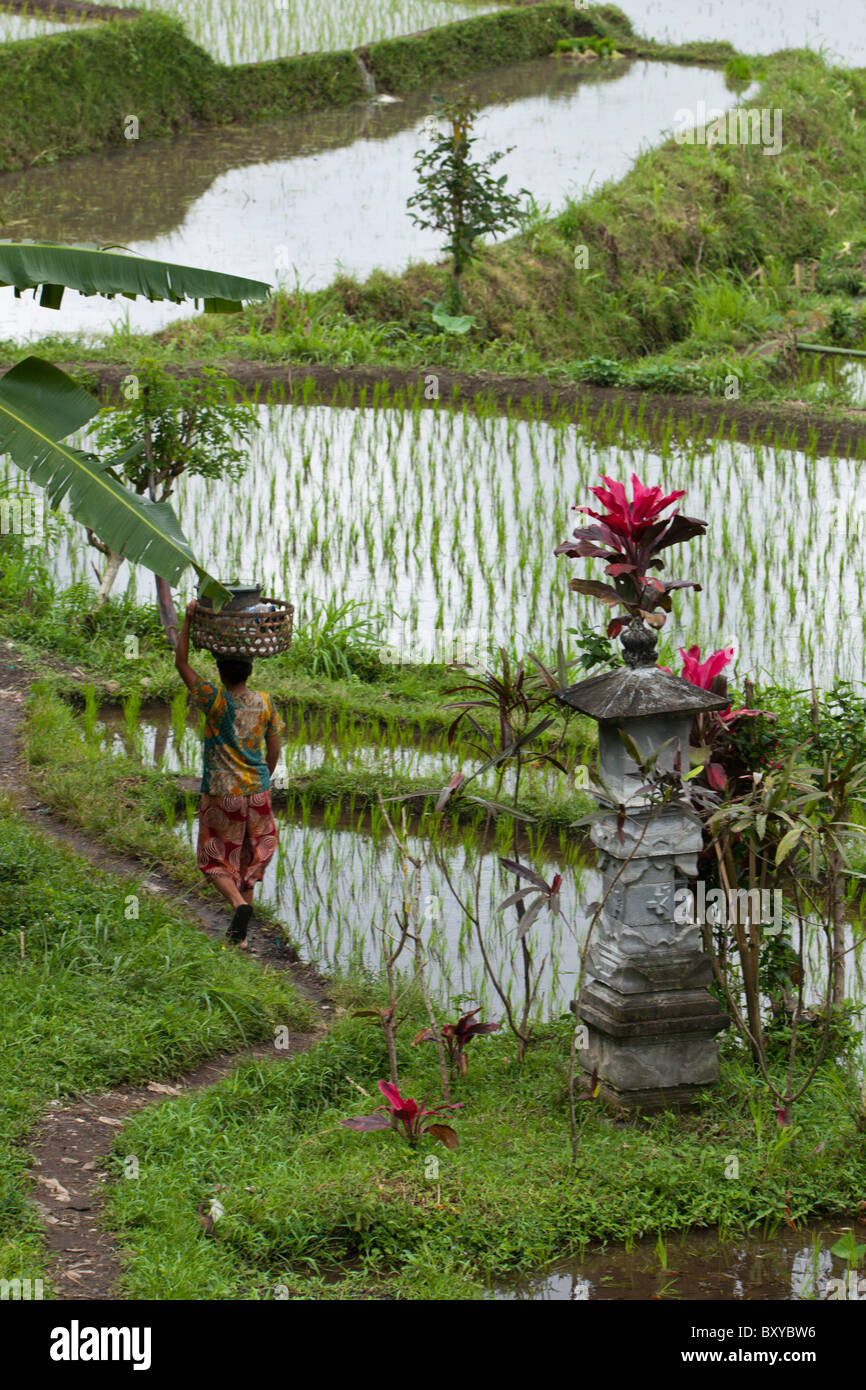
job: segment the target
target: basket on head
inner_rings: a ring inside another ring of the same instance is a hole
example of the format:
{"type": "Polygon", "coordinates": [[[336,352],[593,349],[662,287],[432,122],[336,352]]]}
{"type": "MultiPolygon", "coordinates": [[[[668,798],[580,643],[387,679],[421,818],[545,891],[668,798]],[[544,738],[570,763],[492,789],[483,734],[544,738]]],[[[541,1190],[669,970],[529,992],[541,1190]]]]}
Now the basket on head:
{"type": "Polygon", "coordinates": [[[287,649],[291,641],[294,610],[293,606],[279,599],[263,598],[255,607],[233,611],[222,610],[218,612],[197,602],[192,614],[190,629],[191,643],[197,648],[205,648],[220,657],[262,658],[275,655],[287,649]]]}

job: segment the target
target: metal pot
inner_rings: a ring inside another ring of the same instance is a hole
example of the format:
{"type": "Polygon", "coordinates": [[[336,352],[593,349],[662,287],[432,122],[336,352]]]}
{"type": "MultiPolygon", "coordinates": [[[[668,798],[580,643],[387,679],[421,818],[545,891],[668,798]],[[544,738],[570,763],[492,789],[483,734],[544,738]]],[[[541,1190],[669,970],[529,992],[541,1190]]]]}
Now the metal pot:
{"type": "MultiPolygon", "coordinates": [[[[227,584],[225,587],[232,593],[232,599],[223,605],[221,612],[235,612],[248,609],[259,603],[261,599],[261,585],[237,585],[227,584]]],[[[213,607],[211,599],[199,596],[198,601],[202,607],[209,609],[213,607]]]]}

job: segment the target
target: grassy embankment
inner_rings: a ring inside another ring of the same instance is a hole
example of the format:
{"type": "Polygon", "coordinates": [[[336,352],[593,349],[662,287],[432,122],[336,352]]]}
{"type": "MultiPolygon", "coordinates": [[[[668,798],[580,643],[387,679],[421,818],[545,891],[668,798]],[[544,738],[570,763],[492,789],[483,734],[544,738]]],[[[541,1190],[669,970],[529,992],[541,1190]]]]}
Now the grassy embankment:
{"type": "MultiPolygon", "coordinates": [[[[381,1032],[368,1021],[345,1018],[313,1050],[277,1072],[251,1064],[205,1094],[171,1103],[129,1122],[117,1146],[118,1156],[134,1150],[142,1166],[139,1183],[117,1183],[110,1197],[110,1219],[131,1251],[125,1286],[130,1297],[156,1297],[168,1276],[176,1298],[395,1297],[434,1299],[483,1297],[491,1279],[528,1272],[591,1241],[631,1241],[644,1234],[660,1236],[659,1288],[676,1297],[675,1265],[664,1271],[665,1240],[693,1226],[718,1226],[723,1232],[769,1229],[816,1214],[851,1212],[861,1200],[866,1180],[866,1141],[838,1105],[839,1070],[827,1064],[798,1110],[796,1130],[779,1132],[771,1107],[734,1047],[727,1044],[720,1084],[693,1114],[614,1123],[600,1107],[579,1103],[581,1137],[577,1164],[570,1166],[565,1094],[569,1020],[551,1023],[520,1069],[504,1032],[474,1042],[467,1076],[453,1087],[460,1146],[454,1153],[426,1141],[415,1151],[396,1133],[353,1134],[340,1127],[340,1118],[370,1112],[381,1099],[375,1085],[388,1069],[381,1032]],[[202,1237],[195,1206],[218,1192],[225,1212],[211,1240],[202,1237]]],[[[425,1022],[416,1008],[404,1024],[398,1045],[402,1094],[435,1100],[441,1091],[433,1047],[410,1049],[408,1040],[425,1022]]],[[[370,990],[341,990],[343,1005],[370,1004],[370,990]]]]}
{"type": "Polygon", "coordinates": [[[559,3],[516,8],[440,26],[417,35],[372,43],[356,50],[306,54],[259,63],[223,66],[187,37],[180,23],[161,14],[145,12],[133,20],[114,20],[88,28],[0,46],[0,170],[11,170],[125,144],[132,138],[150,141],[205,127],[262,121],[363,100],[368,95],[356,54],[360,54],[380,90],[396,95],[506,64],[546,55],[557,41],[573,35],[613,35],[621,48],[632,44],[635,52],[700,59],[717,55],[718,45],[689,45],[679,49],[633,38],[624,15],[613,6],[599,6],[578,14],[571,4],[559,3]],[[134,136],[127,121],[131,115],[138,123],[134,136]]]}
{"type": "MultiPolygon", "coordinates": [[[[702,393],[729,399],[806,402],[818,411],[851,403],[851,387],[838,371],[828,378],[824,359],[797,353],[794,339],[866,347],[865,185],[850,174],[866,160],[866,72],[829,69],[819,56],[801,51],[758,60],[729,56],[729,82],[739,92],[748,78],[763,77],[748,107],[782,111],[782,150],[767,156],[759,144],[705,146],[668,143],[640,155],[625,178],[554,214],[534,208],[517,237],[487,248],[465,277],[466,306],[478,325],[464,337],[435,330],[428,305],[442,297],[448,266],[417,263],[398,276],[376,271],[364,284],[344,275],[321,291],[288,293],[232,317],[208,316],[186,320],[152,338],[120,332],[96,350],[56,334],[39,345],[56,360],[133,362],[144,354],[172,363],[237,359],[267,363],[389,366],[418,369],[442,368],[546,376],[554,383],[618,385],[660,393],[702,393]],[[575,251],[587,247],[588,266],[575,269],[575,251]]],[[[390,82],[399,87],[460,75],[451,43],[460,34],[494,40],[485,16],[418,37],[374,46],[390,82]]],[[[551,45],[561,6],[507,13],[498,22],[540,25],[522,57],[551,45]]],[[[467,43],[467,73],[484,65],[467,43]]],[[[186,91],[195,91],[197,79],[188,73],[186,91]]],[[[183,128],[183,121],[170,117],[167,128],[183,128]]]]}
{"type": "MultiPolygon", "coordinates": [[[[768,157],[757,144],[707,146],[668,143],[640,155],[626,177],[555,214],[534,213],[518,236],[488,248],[464,277],[467,308],[479,325],[464,338],[431,332],[427,304],[442,298],[448,266],[417,264],[399,276],[376,272],[363,284],[343,275],[322,292],[284,294],[231,320],[193,319],[166,329],[152,346],[167,361],[225,358],[340,364],[380,363],[429,369],[431,363],[467,370],[546,374],[555,381],[631,386],[657,392],[694,392],[843,405],[850,399],[843,385],[814,380],[816,359],[796,354],[794,338],[866,347],[866,233],[866,185],[851,175],[866,159],[866,72],[830,70],[817,56],[799,52],[765,60],[762,87],[748,106],[782,110],[783,150],[768,157]],[[588,248],[588,268],[575,270],[576,247],[588,248]]],[[[145,349],[145,339],[116,340],[109,349],[126,360],[145,349]]]]}
{"type": "Polygon", "coordinates": [[[277,1023],[298,1031],[314,1028],[312,1011],[284,978],[263,972],[238,954],[213,943],[165,901],[153,900],[137,883],[105,875],[20,820],[0,805],[0,897],[4,907],[0,938],[0,1007],[5,1037],[0,1072],[0,1278],[37,1278],[45,1272],[37,1225],[23,1177],[28,1158],[20,1142],[49,1101],[150,1079],[168,1079],[213,1055],[271,1035],[277,1023]]]}

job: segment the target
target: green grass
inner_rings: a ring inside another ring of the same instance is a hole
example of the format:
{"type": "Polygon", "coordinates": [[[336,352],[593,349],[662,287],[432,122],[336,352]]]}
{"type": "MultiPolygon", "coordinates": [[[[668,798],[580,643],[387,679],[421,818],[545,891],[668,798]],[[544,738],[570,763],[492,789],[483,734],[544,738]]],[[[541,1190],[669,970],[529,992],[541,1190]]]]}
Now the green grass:
{"type": "Polygon", "coordinates": [[[82,739],[82,726],[72,710],[51,695],[41,694],[37,685],[29,705],[24,732],[24,749],[33,783],[42,801],[88,834],[102,840],[116,850],[133,856],[147,866],[162,869],[184,888],[203,893],[205,888],[192,851],[173,834],[172,821],[183,816],[183,799],[171,779],[130,758],[109,758],[98,744],[82,739]]]}
{"type": "MultiPolygon", "coordinates": [[[[453,1093],[466,1107],[454,1113],[461,1146],[453,1154],[427,1141],[415,1152],[395,1133],[355,1134],[340,1128],[340,1118],[373,1110],[387,1064],[379,1028],[346,1018],[312,1051],[280,1071],[249,1065],[206,1093],[171,1103],[129,1121],[117,1145],[118,1156],[134,1151],[141,1165],[140,1181],[118,1181],[110,1196],[109,1216],[130,1256],[124,1286],[129,1297],[172,1298],[480,1298],[497,1277],[532,1272],[553,1258],[577,1252],[589,1241],[631,1241],[640,1236],[714,1225],[726,1233],[781,1225],[789,1208],[793,1218],[851,1210],[862,1195],[866,1169],[866,1140],[837,1109],[821,1075],[798,1112],[793,1145],[779,1138],[771,1106],[732,1050],[719,1083],[695,1114],[613,1124],[600,1107],[583,1111],[579,1163],[570,1167],[565,1097],[568,1023],[553,1024],[520,1071],[508,1038],[500,1033],[474,1043],[467,1077],[453,1093]],[[225,1211],[211,1239],[201,1234],[196,1205],[218,1194],[225,1211]],[[428,1158],[439,1159],[439,1181],[424,1175],[428,1158]],[[724,1177],[732,1153],[739,1159],[739,1178],[724,1177]],[[347,1078],[376,1098],[365,1102],[347,1078]]],[[[399,1050],[402,1094],[435,1099],[440,1091],[432,1051],[407,1047],[418,1020],[409,1019],[399,1050]]]]}
{"type": "Polygon", "coordinates": [[[271,1034],[277,1022],[297,1031],[313,1027],[312,1011],[283,978],[257,970],[253,963],[210,941],[167,904],[149,897],[136,882],[110,877],[21,821],[4,804],[0,809],[0,896],[4,902],[0,937],[0,1007],[5,1041],[0,1063],[0,1278],[39,1277],[44,1268],[35,1218],[22,1176],[28,1160],[23,1139],[48,1101],[156,1078],[167,1079],[219,1052],[234,1049],[271,1034]]]}

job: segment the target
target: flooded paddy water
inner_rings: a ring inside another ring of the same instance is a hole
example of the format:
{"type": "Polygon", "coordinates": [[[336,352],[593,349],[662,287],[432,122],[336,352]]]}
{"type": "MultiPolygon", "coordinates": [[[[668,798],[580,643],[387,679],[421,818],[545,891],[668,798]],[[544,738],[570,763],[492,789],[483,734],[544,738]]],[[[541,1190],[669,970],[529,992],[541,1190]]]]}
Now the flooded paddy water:
{"type": "Polygon", "coordinates": [[[55,20],[43,14],[37,14],[7,10],[0,0],[0,43],[10,42],[41,37],[49,34],[67,32],[99,22],[83,20],[71,23],[67,20],[55,20]]]}
{"type": "MultiPolygon", "coordinates": [[[[704,649],[737,644],[733,682],[749,678],[807,688],[812,674],[825,687],[836,677],[862,680],[866,619],[864,554],[866,507],[857,462],[723,441],[646,445],[603,442],[604,429],[448,411],[263,406],[246,476],[217,490],[194,478],[182,481],[174,502],[185,533],[205,566],[260,580],[265,592],[286,595],[296,606],[296,623],[309,621],[313,600],[357,599],[376,615],[383,661],[433,661],[440,633],[459,631],[484,654],[500,645],[552,659],[558,642],[590,614],[587,603],[568,592],[573,563],[552,553],[578,522],[573,507],[603,475],[625,477],[634,470],[644,482],[685,489],[687,513],[708,520],[707,535],[692,542],[673,572],[702,584],[702,591],[683,590],[663,635],[668,663],[679,669],[678,648],[695,642],[704,649]]],[[[87,551],[77,527],[51,551],[52,562],[66,579],[94,583],[87,551]]],[[[150,576],[122,567],[118,583],[151,602],[150,576]]],[[[4,474],[18,485],[21,476],[7,463],[4,474]]]]}
{"type": "MultiPolygon", "coordinates": [[[[382,927],[391,934],[402,899],[403,865],[395,846],[382,827],[372,831],[369,813],[351,811],[347,797],[322,811],[310,812],[293,797],[288,808],[280,810],[280,848],[265,874],[263,899],[276,910],[303,958],[326,971],[350,967],[376,971],[381,965],[382,927]]],[[[557,871],[568,876],[563,888],[563,917],[544,921],[539,956],[547,956],[537,1003],[537,1017],[546,1019],[566,1008],[575,988],[579,941],[587,927],[582,904],[597,896],[598,875],[584,864],[585,846],[580,838],[523,836],[520,843],[529,863],[550,879],[557,871]]],[[[289,779],[330,764],[344,771],[356,768],[421,777],[437,791],[457,765],[471,765],[443,751],[390,741],[364,743],[349,737],[335,742],[308,738],[298,726],[288,731],[274,783],[284,789],[289,779]]],[[[454,1001],[469,999],[492,1004],[478,946],[433,857],[423,870],[419,902],[429,951],[431,985],[454,1001]]],[[[474,876],[480,869],[480,895],[490,956],[502,977],[513,984],[519,953],[511,914],[501,915],[496,908],[513,890],[513,878],[498,864],[498,855],[511,853],[510,842],[494,836],[483,846],[475,829],[463,833],[446,822],[441,849],[456,886],[464,893],[474,893],[474,876]]],[[[133,755],[151,766],[186,775],[200,773],[199,719],[193,714],[183,731],[168,714],[146,707],[127,720],[119,710],[102,710],[94,733],[110,753],[133,755]]],[[[186,818],[179,809],[175,831],[194,847],[196,798],[188,797],[186,818]]],[[[433,848],[427,836],[411,836],[412,853],[424,858],[433,848]]],[[[527,768],[522,781],[531,784],[534,775],[550,777],[527,768]]],[[[399,820],[399,805],[391,805],[388,812],[399,820]]],[[[563,798],[573,797],[573,786],[564,786],[563,798]]]]}
{"type": "MultiPolygon", "coordinates": [[[[399,273],[413,260],[436,260],[442,256],[443,238],[413,225],[405,206],[415,187],[413,153],[428,141],[424,128],[432,109],[430,92],[388,105],[364,104],[250,129],[210,130],[170,142],[152,142],[0,177],[0,201],[7,213],[3,235],[118,244],[159,260],[223,270],[310,290],[327,286],[340,271],[364,278],[377,268],[399,273]]],[[[578,65],[548,59],[479,74],[470,83],[483,108],[477,128],[479,156],[513,147],[497,167],[513,190],[525,187],[541,207],[560,208],[565,199],[624,176],[636,155],[673,129],[678,108],[736,104],[719,71],[694,66],[646,62],[578,65]]],[[[60,313],[40,307],[30,293],[15,301],[11,289],[0,292],[0,337],[19,342],[54,332],[103,336],[122,323],[135,331],[156,331],[196,312],[195,306],[65,295],[60,313]]]]}
{"type": "MultiPolygon", "coordinates": [[[[395,917],[403,902],[403,862],[389,837],[362,829],[363,814],[352,819],[345,810],[342,815],[311,818],[279,815],[279,848],[265,875],[261,895],[285,925],[286,939],[296,946],[302,959],[326,974],[360,969],[378,977],[384,967],[385,946],[390,953],[400,936],[395,917]]],[[[420,886],[421,929],[428,961],[427,975],[432,992],[455,1006],[485,1006],[484,1017],[503,1018],[502,1006],[485,974],[483,958],[471,925],[450,892],[442,867],[432,857],[422,870],[420,886]]],[[[514,876],[501,867],[497,855],[510,852],[506,842],[498,850],[480,847],[473,833],[441,847],[448,874],[461,894],[474,902],[476,875],[480,875],[479,899],[486,951],[498,979],[515,998],[521,998],[522,958],[512,911],[501,913],[498,908],[514,889],[514,876]]],[[[563,855],[570,861],[562,893],[562,918],[545,917],[534,937],[535,967],[544,965],[532,1017],[546,1022],[565,1012],[576,991],[580,941],[585,937],[587,921],[583,905],[592,899],[596,871],[584,867],[575,848],[563,855]]],[[[545,847],[525,860],[549,879],[564,867],[562,856],[545,847]]],[[[431,848],[427,838],[409,836],[410,853],[423,858],[431,848]]],[[[407,949],[397,965],[397,975],[412,976],[413,954],[407,949]]],[[[194,847],[197,821],[177,826],[177,833],[194,847]]]]}
{"type": "Polygon", "coordinates": [[[866,66],[866,8],[859,3],[820,5],[811,0],[767,0],[759,6],[752,0],[629,0],[622,7],[628,15],[636,33],[665,42],[680,43],[701,40],[726,40],[743,53],[768,53],[797,48],[825,49],[831,60],[844,66],[866,66]]]}
{"type": "MultiPolygon", "coordinates": [[[[457,767],[470,772],[474,761],[427,740],[422,746],[392,730],[375,741],[371,729],[360,722],[354,730],[330,741],[318,729],[312,737],[303,724],[289,724],[273,785],[284,794],[291,779],[301,779],[286,805],[278,795],[279,846],[263,882],[262,896],[286,926],[286,935],[306,960],[328,973],[356,967],[376,973],[381,964],[382,930],[394,931],[394,913],[402,905],[403,861],[378,816],[353,808],[347,795],[321,810],[304,805],[303,775],[320,768],[355,769],[418,777],[432,790],[439,790],[457,767]]],[[[500,913],[499,906],[514,889],[514,877],[499,865],[499,856],[514,853],[505,829],[483,841],[476,828],[451,826],[446,819],[436,843],[427,833],[411,835],[411,853],[424,860],[419,897],[423,932],[428,942],[431,984],[452,1003],[483,1004],[498,1015],[501,1007],[484,973],[483,959],[471,925],[449,888],[445,870],[465,901],[473,901],[476,874],[487,950],[499,979],[512,989],[519,989],[522,965],[512,912],[500,913]]],[[[544,914],[531,935],[537,963],[546,958],[534,1016],[543,1021],[564,1013],[575,994],[580,952],[600,889],[600,877],[584,832],[576,827],[550,836],[529,829],[520,834],[520,858],[550,882],[556,873],[563,875],[561,919],[544,914]]],[[[161,706],[132,707],[127,713],[110,706],[100,710],[91,732],[112,755],[129,755],[163,771],[180,775],[190,794],[198,785],[201,757],[200,716],[189,712],[184,723],[161,706]]],[[[527,766],[521,779],[524,789],[536,782],[574,807],[575,776],[527,766]]],[[[848,994],[866,1001],[866,964],[849,925],[848,994]]],[[[808,1001],[821,997],[825,967],[817,931],[807,949],[808,1001]]],[[[195,794],[176,813],[175,832],[194,849],[197,830],[195,794]]],[[[389,815],[399,818],[399,803],[389,804],[389,815]]],[[[489,779],[483,790],[495,791],[489,779]]]]}
{"type": "MultiPolygon", "coordinates": [[[[411,732],[400,728],[384,728],[358,718],[341,727],[326,718],[298,720],[289,710],[282,710],[285,723],[280,760],[274,774],[275,784],[284,787],[288,780],[322,767],[337,766],[345,771],[376,769],[384,775],[430,779],[430,786],[438,786],[452,774],[458,757],[455,748],[446,748],[445,735],[416,740],[411,732]]],[[[162,704],[144,705],[130,715],[112,705],[98,711],[107,749],[114,755],[136,757],[166,772],[187,776],[199,772],[204,717],[188,709],[181,724],[162,704]]],[[[575,792],[574,771],[567,775],[547,765],[536,765],[530,761],[522,771],[521,782],[525,790],[539,787],[550,793],[557,785],[564,795],[575,792]]],[[[455,669],[454,684],[464,679],[464,673],[455,669]]],[[[494,773],[489,775],[485,785],[493,786],[494,773]]]]}
{"type": "Polygon", "coordinates": [[[558,1262],[547,1271],[496,1285],[490,1292],[495,1299],[545,1301],[651,1300],[730,1301],[820,1301],[843,1298],[866,1302],[866,1285],[832,1249],[850,1226],[850,1218],[810,1224],[795,1232],[785,1227],[773,1234],[752,1234],[725,1239],[706,1229],[635,1242],[631,1249],[613,1248],[587,1252],[582,1258],[558,1262]]]}
{"type": "MultiPolygon", "coordinates": [[[[302,0],[139,0],[139,8],[161,11],[181,20],[189,36],[219,61],[231,64],[255,62],[307,52],[333,51],[402,35],[493,11],[504,6],[479,0],[315,0],[314,5],[302,0]]],[[[114,3],[114,0],[96,0],[96,3],[114,3]]]]}

